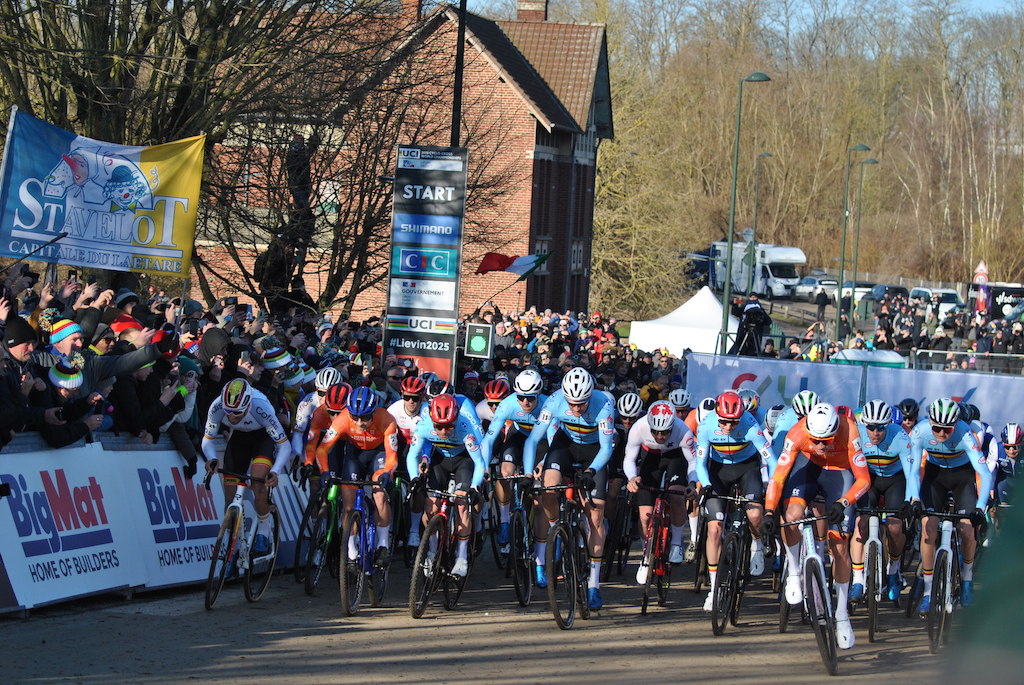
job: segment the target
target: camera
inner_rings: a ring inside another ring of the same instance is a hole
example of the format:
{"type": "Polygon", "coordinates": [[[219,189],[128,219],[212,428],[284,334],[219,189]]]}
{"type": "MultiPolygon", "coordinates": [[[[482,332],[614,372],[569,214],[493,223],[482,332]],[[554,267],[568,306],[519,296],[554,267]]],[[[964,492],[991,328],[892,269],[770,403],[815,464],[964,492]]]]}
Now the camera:
{"type": "Polygon", "coordinates": [[[232,297],[226,297],[224,300],[224,306],[238,305],[238,299],[237,295],[232,297]]]}

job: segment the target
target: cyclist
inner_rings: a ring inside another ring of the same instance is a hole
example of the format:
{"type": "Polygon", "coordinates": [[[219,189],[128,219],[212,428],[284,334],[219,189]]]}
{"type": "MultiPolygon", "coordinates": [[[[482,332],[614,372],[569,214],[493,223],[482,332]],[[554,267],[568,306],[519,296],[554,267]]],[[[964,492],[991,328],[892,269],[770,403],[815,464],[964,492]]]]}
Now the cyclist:
{"type": "Polygon", "coordinates": [[[973,564],[977,545],[973,528],[985,522],[984,512],[992,487],[992,476],[975,435],[968,424],[961,419],[958,404],[949,398],[938,398],[929,405],[927,422],[920,422],[910,434],[913,454],[926,454],[923,475],[915,468],[908,475],[908,492],[913,499],[919,496],[926,513],[922,520],[922,535],[920,549],[924,588],[919,610],[925,614],[929,608],[939,521],[926,512],[944,509],[949,494],[953,494],[955,511],[965,517],[959,522],[961,542],[961,604],[967,608],[973,601],[973,564]],[[976,486],[976,477],[980,477],[981,487],[976,486]]]}
{"type": "Polygon", "coordinates": [[[475,403],[465,395],[457,394],[450,383],[439,378],[434,374],[427,372],[435,378],[426,384],[426,398],[428,402],[422,404],[421,411],[421,419],[429,421],[429,402],[441,394],[450,394],[456,398],[460,415],[466,418],[472,425],[476,426],[478,432],[483,436],[483,430],[476,409],[475,403]]]}
{"type": "Polygon", "coordinates": [[[320,491],[321,482],[317,475],[331,471],[339,472],[341,465],[336,458],[332,460],[333,454],[322,454],[322,461],[318,459],[317,451],[324,437],[333,422],[345,408],[351,388],[347,383],[342,382],[331,386],[326,393],[323,404],[314,411],[309,423],[308,435],[305,447],[304,474],[310,484],[310,493],[311,499],[320,491]]]}
{"type": "Polygon", "coordinates": [[[772,434],[771,450],[777,455],[781,454],[787,432],[804,417],[819,400],[817,394],[810,390],[800,390],[793,398],[789,406],[776,421],[775,429],[772,434]]]}
{"type": "MultiPolygon", "coordinates": [[[[426,384],[419,376],[407,376],[400,385],[401,397],[387,408],[389,413],[394,417],[399,429],[398,468],[400,473],[404,472],[407,453],[412,443],[415,427],[422,419],[421,411],[424,405],[424,398],[426,391],[426,384]]],[[[422,516],[423,504],[422,493],[417,492],[410,501],[409,524],[409,532],[406,542],[407,547],[414,548],[418,546],[420,538],[420,527],[419,522],[422,516]]],[[[416,473],[403,474],[411,481],[416,473]]]]}
{"type": "MultiPolygon", "coordinates": [[[[354,389],[346,398],[346,409],[335,417],[316,451],[316,459],[322,465],[331,453],[337,450],[342,460],[341,474],[344,479],[357,481],[366,479],[374,481],[372,492],[377,513],[375,564],[386,566],[390,563],[389,537],[391,524],[391,512],[387,489],[393,472],[397,465],[398,427],[392,415],[381,406],[380,396],[368,386],[361,386],[354,389]]],[[[345,514],[350,513],[355,503],[356,495],[354,486],[344,486],[341,491],[345,514]]],[[[358,556],[358,537],[352,534],[349,538],[348,556],[353,560],[358,556]]]]}
{"type": "MultiPolygon", "coordinates": [[[[523,448],[524,471],[533,472],[537,459],[538,443],[547,438],[547,448],[543,458],[542,483],[546,486],[560,485],[576,465],[584,466],[583,480],[578,484],[589,494],[586,511],[590,524],[588,545],[591,558],[588,604],[596,610],[603,606],[600,590],[600,571],[605,533],[603,522],[607,480],[606,466],[611,456],[614,440],[615,405],[611,395],[595,388],[595,380],[583,367],[573,367],[563,377],[560,389],[555,391],[544,404],[540,415],[523,448]]],[[[558,499],[554,493],[549,492],[540,497],[545,516],[538,516],[536,527],[536,580],[538,587],[547,587],[544,565],[548,528],[558,517],[558,499]]]]}
{"type": "Polygon", "coordinates": [[[1024,443],[1024,432],[1020,424],[1011,422],[1005,425],[1001,432],[999,442],[993,441],[989,451],[989,465],[994,474],[992,502],[996,504],[1008,502],[1014,490],[1017,464],[1020,456],[1022,443],[1024,443]]]}
{"type": "Polygon", "coordinates": [[[291,438],[291,446],[296,459],[300,459],[304,452],[304,442],[313,412],[323,404],[328,388],[343,381],[342,373],[333,367],[327,367],[320,370],[316,375],[315,382],[315,392],[309,394],[301,400],[297,408],[291,438]]]}
{"type": "Polygon", "coordinates": [[[742,400],[737,392],[729,390],[718,395],[715,409],[704,417],[697,430],[696,473],[702,489],[709,489],[704,508],[708,523],[706,550],[708,565],[710,590],[704,604],[704,611],[712,611],[725,518],[725,504],[714,495],[728,496],[734,484],[739,484],[741,496],[752,501],[745,507],[752,534],[750,569],[751,575],[760,575],[764,569],[764,547],[759,533],[763,508],[757,501],[764,497],[764,489],[760,473],[761,461],[767,461],[774,470],[775,457],[753,415],[745,411],[742,400]]]}
{"type": "MultiPolygon", "coordinates": [[[[828,542],[833,561],[832,570],[837,599],[835,604],[836,640],[840,649],[849,649],[855,644],[855,639],[848,612],[848,600],[851,571],[849,539],[854,527],[854,504],[867,491],[871,483],[856,423],[848,416],[840,416],[835,407],[827,403],[819,403],[786,434],[783,450],[768,486],[765,514],[765,534],[773,534],[776,527],[776,509],[781,503],[785,508],[785,518],[792,521],[803,518],[806,507],[820,492],[829,503],[828,518],[829,525],[828,542]]],[[[800,533],[795,527],[786,527],[782,535],[789,561],[784,598],[793,606],[803,600],[800,573],[800,533]]]]}
{"type": "Polygon", "coordinates": [[[476,404],[476,413],[481,426],[482,430],[486,431],[494,417],[496,411],[502,400],[509,396],[511,391],[507,380],[503,379],[497,379],[487,382],[484,386],[484,399],[476,404]]]}
{"type": "MultiPolygon", "coordinates": [[[[522,472],[522,448],[540,413],[540,409],[546,397],[541,394],[543,380],[535,369],[525,369],[517,375],[514,381],[515,394],[506,396],[498,405],[481,445],[484,462],[490,465],[494,451],[497,445],[501,476],[508,477],[522,472]]],[[[496,481],[494,485],[500,507],[498,542],[503,548],[509,541],[510,501],[511,490],[506,481],[496,481]]]]}
{"type": "MultiPolygon", "coordinates": [[[[679,494],[669,497],[671,538],[668,563],[678,564],[684,561],[682,545],[686,514],[684,496],[688,489],[693,492],[689,484],[696,481],[695,462],[695,441],[692,433],[668,401],[657,401],[651,405],[646,416],[639,419],[630,429],[623,466],[629,491],[635,493],[644,539],[649,539],[655,497],[651,492],[638,486],[661,487],[663,476],[666,488],[679,494]]],[[[646,584],[649,568],[641,562],[636,575],[638,584],[646,584]]]]}
{"type": "MultiPolygon", "coordinates": [[[[469,420],[460,410],[460,404],[454,395],[443,393],[432,399],[428,407],[428,418],[415,426],[413,441],[406,458],[408,472],[419,474],[417,478],[425,478],[427,487],[434,490],[447,490],[450,479],[454,478],[456,495],[467,497],[471,501],[477,499],[477,490],[482,483],[487,466],[481,451],[482,436],[477,425],[469,420]]],[[[470,507],[462,500],[456,500],[457,520],[457,533],[456,560],[452,569],[453,574],[463,576],[468,574],[468,545],[470,534],[470,507]]],[[[428,496],[423,518],[425,522],[440,509],[436,498],[428,496]]],[[[429,561],[436,552],[436,547],[429,550],[429,561]]]]}
{"type": "MultiPolygon", "coordinates": [[[[607,496],[605,508],[605,514],[608,525],[609,534],[618,534],[611,528],[617,513],[619,495],[626,478],[623,467],[629,431],[644,413],[643,401],[636,392],[629,391],[620,396],[616,402],[618,421],[615,427],[615,437],[612,456],[607,467],[608,473],[607,496]]],[[[606,548],[618,544],[618,538],[609,537],[606,541],[606,548]]]]}
{"type": "Polygon", "coordinates": [[[744,410],[753,415],[759,426],[763,429],[765,425],[765,421],[766,409],[760,405],[760,398],[757,392],[749,388],[744,388],[737,391],[743,402],[744,410]]]}
{"type": "Polygon", "coordinates": [[[896,406],[902,417],[899,424],[905,431],[909,435],[918,422],[920,407],[919,403],[914,399],[908,397],[901,400],[896,406]]]}
{"type": "MultiPolygon", "coordinates": [[[[283,472],[291,455],[291,446],[270,402],[264,394],[254,389],[243,379],[233,379],[226,384],[219,397],[213,401],[208,411],[202,447],[207,473],[215,473],[219,462],[213,441],[223,426],[230,431],[224,453],[224,470],[239,474],[248,473],[254,478],[265,478],[263,483],[253,482],[252,489],[258,525],[252,551],[258,554],[267,554],[271,552],[269,488],[277,485],[279,475],[283,472]]],[[[235,477],[225,475],[222,479],[225,501],[230,502],[234,495],[238,481],[235,477]]]]}
{"type": "Polygon", "coordinates": [[[672,406],[678,418],[685,421],[688,415],[693,411],[691,408],[691,397],[689,392],[681,387],[670,391],[668,401],[672,406]]]}
{"type": "MultiPolygon", "coordinates": [[[[911,450],[910,439],[902,427],[892,422],[892,408],[884,401],[876,399],[869,402],[862,408],[858,421],[858,430],[871,478],[871,486],[858,503],[868,508],[877,508],[883,500],[887,508],[901,508],[905,518],[909,518],[911,512],[905,508],[907,475],[911,469],[919,467],[911,450]]],[[[895,515],[886,519],[886,547],[888,551],[887,584],[884,591],[890,600],[896,601],[902,588],[900,562],[906,539],[903,520],[895,515]]],[[[857,524],[857,533],[850,542],[853,575],[850,596],[850,600],[857,601],[864,597],[864,549],[868,534],[868,516],[859,516],[857,524]]]]}
{"type": "Polygon", "coordinates": [[[776,432],[777,424],[779,419],[787,408],[782,404],[777,404],[768,409],[765,416],[765,429],[766,437],[771,443],[776,432]]]}

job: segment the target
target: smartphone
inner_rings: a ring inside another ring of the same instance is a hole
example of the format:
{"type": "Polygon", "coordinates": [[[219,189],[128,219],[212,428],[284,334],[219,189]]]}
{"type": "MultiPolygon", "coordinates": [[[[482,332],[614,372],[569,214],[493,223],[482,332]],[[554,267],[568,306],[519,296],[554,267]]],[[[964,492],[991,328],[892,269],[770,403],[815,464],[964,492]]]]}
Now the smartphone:
{"type": "Polygon", "coordinates": [[[188,334],[192,336],[197,336],[199,332],[199,319],[190,319],[188,323],[188,334]]]}
{"type": "Polygon", "coordinates": [[[241,310],[244,315],[246,320],[252,320],[252,304],[241,305],[241,310]]]}
{"type": "Polygon", "coordinates": [[[76,282],[78,278],[78,271],[75,269],[69,269],[68,274],[68,280],[72,282],[76,282]]]}
{"type": "Polygon", "coordinates": [[[230,297],[225,298],[224,302],[224,306],[237,305],[238,303],[238,296],[230,297]]]}

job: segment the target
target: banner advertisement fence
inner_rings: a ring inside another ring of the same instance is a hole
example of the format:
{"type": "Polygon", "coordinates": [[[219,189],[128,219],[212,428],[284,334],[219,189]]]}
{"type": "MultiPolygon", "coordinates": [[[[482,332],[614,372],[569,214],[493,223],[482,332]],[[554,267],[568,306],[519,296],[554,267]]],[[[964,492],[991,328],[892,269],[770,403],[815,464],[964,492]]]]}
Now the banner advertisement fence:
{"type": "Polygon", "coordinates": [[[153,146],[125,146],[79,136],[35,118],[14,107],[4,153],[2,181],[0,185],[0,255],[16,258],[25,256],[63,233],[67,234],[31,257],[46,262],[122,271],[146,272],[188,278],[198,208],[205,135],[153,146]]]}
{"type": "Polygon", "coordinates": [[[456,349],[456,323],[458,315],[463,220],[465,211],[468,153],[466,149],[425,146],[399,146],[393,201],[392,247],[384,346],[388,353],[414,359],[421,371],[432,371],[447,380],[451,379],[456,349]]]}

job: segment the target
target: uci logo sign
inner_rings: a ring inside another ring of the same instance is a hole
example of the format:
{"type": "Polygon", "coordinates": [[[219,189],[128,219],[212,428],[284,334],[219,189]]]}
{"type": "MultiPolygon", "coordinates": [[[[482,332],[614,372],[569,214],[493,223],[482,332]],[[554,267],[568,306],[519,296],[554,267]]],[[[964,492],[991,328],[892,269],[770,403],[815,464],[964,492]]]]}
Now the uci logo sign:
{"type": "Polygon", "coordinates": [[[452,250],[431,249],[418,247],[397,247],[393,256],[394,262],[397,267],[397,272],[404,275],[429,276],[447,278],[453,278],[455,274],[454,265],[456,261],[452,250]]]}

